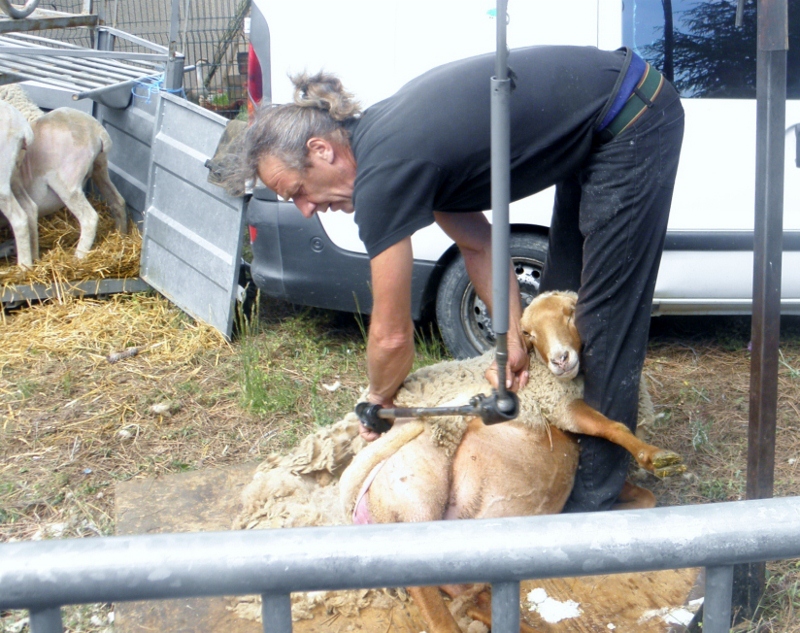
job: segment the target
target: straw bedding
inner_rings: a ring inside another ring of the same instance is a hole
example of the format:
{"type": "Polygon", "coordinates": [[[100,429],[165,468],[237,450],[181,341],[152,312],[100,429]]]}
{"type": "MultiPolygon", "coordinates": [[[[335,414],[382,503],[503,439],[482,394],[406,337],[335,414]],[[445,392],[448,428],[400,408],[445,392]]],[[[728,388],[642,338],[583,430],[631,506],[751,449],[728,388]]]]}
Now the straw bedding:
{"type": "MultiPolygon", "coordinates": [[[[99,215],[98,231],[94,246],[86,258],[80,260],[74,257],[74,250],[80,235],[80,228],[77,221],[66,208],[39,220],[40,259],[35,261],[32,269],[24,270],[16,265],[16,257],[0,258],[0,288],[5,289],[19,285],[56,283],[66,285],[75,282],[113,278],[134,278],[138,276],[141,245],[141,236],[135,228],[127,235],[122,235],[114,229],[114,222],[104,202],[94,198],[91,202],[99,215]]],[[[0,243],[14,238],[8,227],[0,227],[0,243]]]]}

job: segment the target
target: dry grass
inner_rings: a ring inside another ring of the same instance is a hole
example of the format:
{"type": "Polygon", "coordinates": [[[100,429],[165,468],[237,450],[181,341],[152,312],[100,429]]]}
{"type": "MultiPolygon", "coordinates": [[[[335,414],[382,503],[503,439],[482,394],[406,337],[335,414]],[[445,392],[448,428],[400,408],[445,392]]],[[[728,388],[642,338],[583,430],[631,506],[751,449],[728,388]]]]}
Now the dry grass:
{"type": "MultiPolygon", "coordinates": [[[[212,328],[195,322],[158,295],[116,295],[106,300],[66,298],[62,304],[41,304],[7,313],[0,337],[0,416],[0,541],[33,538],[56,530],[63,537],[113,533],[113,483],[118,480],[255,460],[282,445],[292,444],[318,421],[313,409],[327,409],[319,403],[337,403],[338,411],[326,411],[331,420],[356,399],[362,344],[352,343],[350,368],[340,363],[328,373],[315,372],[292,339],[291,325],[281,338],[252,334],[247,342],[231,346],[212,328]],[[273,400],[255,410],[243,400],[243,364],[272,386],[273,400]],[[143,351],[113,364],[106,357],[134,346],[143,351]],[[320,385],[333,385],[337,381],[350,383],[330,393],[320,385]],[[343,367],[352,374],[339,376],[335,372],[343,367]]],[[[298,317],[290,306],[279,306],[278,314],[267,311],[262,315],[265,323],[277,318],[289,323],[298,317]]],[[[316,341],[323,347],[335,345],[338,335],[334,332],[316,341]]]]}
{"type": "MultiPolygon", "coordinates": [[[[750,321],[744,318],[683,318],[655,320],[645,370],[650,380],[657,412],[653,440],[682,454],[689,468],[687,475],[678,479],[655,482],[651,479],[648,485],[657,495],[660,505],[695,504],[737,500],[745,498],[747,471],[747,437],[749,420],[750,321]]],[[[774,496],[800,496],[800,371],[800,319],[784,318],[781,331],[775,463],[774,496]]],[[[768,584],[762,610],[757,620],[740,624],[736,631],[799,633],[800,629],[795,613],[800,607],[800,561],[768,563],[768,584]]]]}
{"type": "MultiPolygon", "coordinates": [[[[289,446],[317,426],[340,418],[355,402],[364,383],[364,344],[361,329],[349,315],[298,309],[282,303],[262,301],[260,319],[236,343],[228,344],[212,329],[194,322],[157,295],[141,294],[36,305],[7,313],[0,331],[0,541],[114,534],[114,482],[121,480],[255,461],[274,450],[289,446]],[[133,346],[143,351],[113,364],[106,356],[133,346]]],[[[743,498],[745,483],[749,377],[749,322],[745,319],[693,319],[655,320],[646,367],[658,413],[652,441],[682,453],[690,469],[687,476],[672,480],[645,479],[662,505],[706,503],[743,498]]],[[[800,495],[797,460],[800,435],[800,322],[787,320],[782,334],[775,494],[800,495]]],[[[800,631],[793,611],[800,607],[800,572],[796,560],[770,564],[769,586],[760,620],[738,630],[789,633],[800,631]]],[[[67,630],[102,631],[112,605],[69,609],[67,630]]],[[[10,630],[21,614],[0,614],[0,630],[10,630]]]]}

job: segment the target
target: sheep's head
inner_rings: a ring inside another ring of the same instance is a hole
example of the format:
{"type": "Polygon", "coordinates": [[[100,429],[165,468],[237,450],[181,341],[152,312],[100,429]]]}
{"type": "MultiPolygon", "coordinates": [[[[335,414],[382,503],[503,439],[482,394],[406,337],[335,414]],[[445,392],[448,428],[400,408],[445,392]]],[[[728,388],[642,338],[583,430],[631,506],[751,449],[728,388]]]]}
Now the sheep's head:
{"type": "Polygon", "coordinates": [[[560,380],[572,380],[579,371],[579,356],[581,341],[574,320],[577,295],[572,292],[544,292],[537,296],[525,310],[521,320],[521,326],[529,351],[534,350],[537,358],[560,380]]]}

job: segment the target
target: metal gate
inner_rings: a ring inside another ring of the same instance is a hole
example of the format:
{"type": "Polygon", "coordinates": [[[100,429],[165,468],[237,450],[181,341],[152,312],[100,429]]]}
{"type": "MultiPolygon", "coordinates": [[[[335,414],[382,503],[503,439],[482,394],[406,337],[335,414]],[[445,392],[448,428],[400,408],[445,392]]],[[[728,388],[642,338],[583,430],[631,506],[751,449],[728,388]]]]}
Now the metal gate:
{"type": "MultiPolygon", "coordinates": [[[[184,88],[189,99],[228,118],[234,118],[245,103],[247,40],[245,32],[251,0],[177,0],[179,24],[176,43],[178,51],[184,52],[186,66],[194,69],[184,75],[184,88]]],[[[93,4],[104,13],[105,24],[164,47],[169,47],[172,15],[172,2],[161,0],[93,0],[93,4]]],[[[72,29],[65,29],[61,32],[54,31],[52,37],[83,46],[93,47],[90,34],[72,29]]],[[[78,13],[89,0],[50,0],[48,8],[69,12],[78,13]]],[[[117,41],[115,50],[127,52],[146,52],[132,41],[117,41]]]]}
{"type": "Polygon", "coordinates": [[[226,123],[224,118],[174,95],[163,93],[158,96],[150,155],[141,262],[141,277],[149,284],[191,315],[217,328],[227,337],[231,335],[234,321],[244,224],[244,199],[230,197],[219,187],[208,182],[207,160],[213,156],[226,123]]]}
{"type": "Polygon", "coordinates": [[[224,595],[261,594],[264,632],[288,633],[292,630],[290,592],[485,582],[492,583],[493,633],[519,632],[519,581],[526,579],[706,567],[703,633],[728,633],[730,625],[733,564],[800,557],[800,497],[645,510],[459,521],[113,537],[0,544],[0,609],[29,609],[31,633],[62,633],[61,605],[224,595]]]}

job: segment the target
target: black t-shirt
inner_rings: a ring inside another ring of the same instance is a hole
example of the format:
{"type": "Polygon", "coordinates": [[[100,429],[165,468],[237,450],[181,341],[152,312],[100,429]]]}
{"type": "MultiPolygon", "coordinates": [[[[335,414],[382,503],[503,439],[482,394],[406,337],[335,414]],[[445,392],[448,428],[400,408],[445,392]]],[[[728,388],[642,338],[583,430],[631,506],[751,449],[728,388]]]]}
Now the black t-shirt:
{"type": "MultiPolygon", "coordinates": [[[[494,53],[457,61],[432,69],[404,86],[395,95],[368,108],[349,128],[357,169],[353,198],[359,234],[371,258],[433,221],[433,212],[486,211],[490,206],[490,79],[494,73],[494,53]]],[[[519,200],[561,181],[582,163],[591,150],[594,132],[614,96],[631,56],[626,50],[602,51],[592,47],[546,46],[511,50],[508,64],[516,75],[516,86],[510,97],[511,200],[519,200]]]]}

